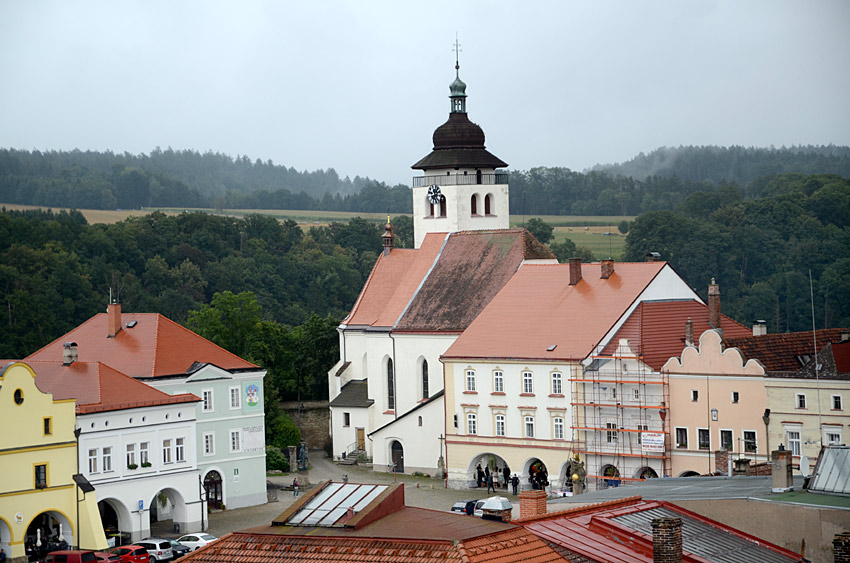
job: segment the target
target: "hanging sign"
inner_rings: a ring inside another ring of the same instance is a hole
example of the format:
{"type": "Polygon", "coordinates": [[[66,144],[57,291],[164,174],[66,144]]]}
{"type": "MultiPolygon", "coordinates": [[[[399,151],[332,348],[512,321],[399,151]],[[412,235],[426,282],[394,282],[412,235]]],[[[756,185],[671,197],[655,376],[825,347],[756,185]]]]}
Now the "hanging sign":
{"type": "Polygon", "coordinates": [[[643,453],[664,453],[664,433],[641,432],[641,444],[643,453]]]}

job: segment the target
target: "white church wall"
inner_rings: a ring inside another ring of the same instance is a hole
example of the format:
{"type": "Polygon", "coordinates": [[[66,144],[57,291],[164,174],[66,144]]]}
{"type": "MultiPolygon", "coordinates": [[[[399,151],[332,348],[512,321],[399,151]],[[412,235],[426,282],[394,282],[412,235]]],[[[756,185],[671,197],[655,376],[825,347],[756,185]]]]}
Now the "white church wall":
{"type": "Polygon", "coordinates": [[[418,471],[432,475],[438,471],[438,460],[441,455],[441,442],[439,438],[443,434],[443,400],[434,400],[409,413],[384,429],[380,429],[370,436],[374,447],[373,470],[377,472],[392,472],[392,443],[397,440],[403,448],[404,473],[409,474],[418,471]]]}

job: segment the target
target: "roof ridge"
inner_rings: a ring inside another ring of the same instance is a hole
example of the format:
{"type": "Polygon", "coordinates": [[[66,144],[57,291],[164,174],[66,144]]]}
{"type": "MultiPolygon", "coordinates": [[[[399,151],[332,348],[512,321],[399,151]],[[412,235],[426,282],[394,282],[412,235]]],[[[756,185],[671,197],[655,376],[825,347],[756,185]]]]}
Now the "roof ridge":
{"type": "Polygon", "coordinates": [[[602,508],[608,508],[620,506],[629,506],[637,503],[643,501],[641,494],[617,499],[609,500],[591,504],[574,507],[559,511],[542,514],[523,517],[512,520],[512,523],[523,524],[536,522],[569,515],[579,514],[585,512],[590,512],[598,510],[602,508]]]}
{"type": "Polygon", "coordinates": [[[22,359],[23,361],[30,357],[38,354],[55,343],[60,341],[66,338],[71,334],[77,331],[86,325],[92,322],[101,315],[107,315],[107,313],[97,313],[82,323],[78,325],[69,331],[49,342],[45,345],[28,355],[27,357],[22,359]]]}

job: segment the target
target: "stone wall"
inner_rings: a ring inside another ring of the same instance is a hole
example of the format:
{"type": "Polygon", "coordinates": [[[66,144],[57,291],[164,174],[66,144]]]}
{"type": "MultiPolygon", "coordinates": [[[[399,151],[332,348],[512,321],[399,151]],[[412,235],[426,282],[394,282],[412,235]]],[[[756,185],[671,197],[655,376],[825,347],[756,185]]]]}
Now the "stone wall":
{"type": "Polygon", "coordinates": [[[292,419],[301,432],[302,440],[306,441],[309,449],[324,449],[326,444],[330,443],[330,414],[328,401],[304,401],[300,403],[296,401],[281,402],[280,406],[292,419]]]}

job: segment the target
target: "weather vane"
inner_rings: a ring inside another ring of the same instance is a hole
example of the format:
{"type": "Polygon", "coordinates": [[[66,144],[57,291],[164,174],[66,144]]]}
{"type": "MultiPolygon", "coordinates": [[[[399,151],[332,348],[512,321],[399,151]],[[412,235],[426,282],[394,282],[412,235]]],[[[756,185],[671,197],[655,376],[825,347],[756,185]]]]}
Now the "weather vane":
{"type": "Polygon", "coordinates": [[[453,50],[456,54],[456,70],[459,71],[459,52],[461,52],[460,45],[458,41],[457,31],[456,34],[456,39],[453,50]]]}

